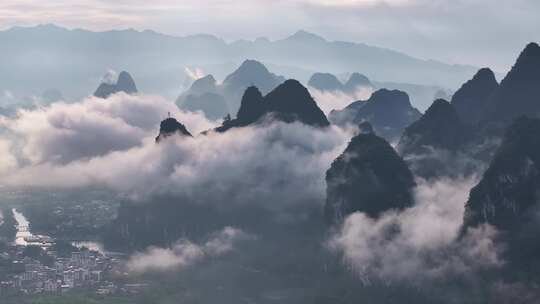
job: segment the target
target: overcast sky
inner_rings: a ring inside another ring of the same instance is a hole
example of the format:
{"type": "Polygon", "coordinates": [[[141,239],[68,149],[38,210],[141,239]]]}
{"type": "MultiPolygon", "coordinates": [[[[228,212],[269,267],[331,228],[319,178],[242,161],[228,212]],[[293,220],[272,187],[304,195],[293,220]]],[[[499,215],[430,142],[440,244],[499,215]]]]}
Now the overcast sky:
{"type": "Polygon", "coordinates": [[[83,28],[95,30],[134,28],[139,30],[150,29],[172,35],[183,35],[199,33],[209,33],[231,40],[243,38],[248,39],[264,36],[274,39],[281,38],[301,29],[319,34],[330,40],[343,40],[360,42],[399,50],[418,57],[437,59],[453,63],[468,63],[480,66],[490,66],[500,71],[508,69],[521,49],[530,41],[540,41],[540,1],[536,0],[235,0],[83,0],[1,0],[0,5],[0,28],[4,29],[16,25],[33,25],[45,23],[53,23],[71,28],[83,28]]]}

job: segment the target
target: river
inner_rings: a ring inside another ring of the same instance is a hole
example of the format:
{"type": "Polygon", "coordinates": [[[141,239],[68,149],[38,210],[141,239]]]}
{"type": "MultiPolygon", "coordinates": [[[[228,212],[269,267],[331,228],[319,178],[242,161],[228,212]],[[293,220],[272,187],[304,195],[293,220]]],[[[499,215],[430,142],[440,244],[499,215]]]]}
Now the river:
{"type": "MultiPolygon", "coordinates": [[[[12,210],[15,219],[17,223],[16,227],[17,231],[15,239],[15,244],[23,246],[34,245],[45,247],[51,246],[54,241],[51,237],[43,235],[35,235],[31,233],[30,228],[30,224],[27,218],[23,214],[23,213],[14,208],[12,210]]],[[[91,250],[101,252],[99,253],[106,254],[102,244],[98,242],[92,241],[86,241],[82,240],[72,242],[72,245],[78,248],[86,247],[91,250]]]]}

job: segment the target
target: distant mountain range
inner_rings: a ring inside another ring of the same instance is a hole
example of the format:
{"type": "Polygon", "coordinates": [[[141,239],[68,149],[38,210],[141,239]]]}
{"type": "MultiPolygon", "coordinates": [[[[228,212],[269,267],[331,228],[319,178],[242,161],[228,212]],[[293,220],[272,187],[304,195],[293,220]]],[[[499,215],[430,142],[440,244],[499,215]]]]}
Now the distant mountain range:
{"type": "Polygon", "coordinates": [[[186,80],[185,68],[200,68],[207,74],[213,74],[216,79],[222,79],[236,66],[247,58],[262,61],[276,73],[306,82],[315,71],[327,71],[335,74],[348,73],[358,71],[377,81],[431,85],[453,88],[470,78],[478,68],[470,66],[452,65],[430,60],[421,60],[399,52],[358,43],[327,40],[319,36],[302,31],[284,39],[273,41],[263,38],[252,41],[243,40],[231,42],[209,35],[198,35],[182,37],[174,37],[151,31],[122,30],[118,31],[94,32],[80,29],[70,30],[53,25],[42,25],[34,27],[16,27],[0,32],[0,70],[10,72],[0,75],[0,92],[8,91],[15,94],[40,96],[45,90],[58,89],[68,100],[88,95],[106,70],[127,70],[137,79],[140,92],[155,93],[174,98],[179,95],[186,80]]]}
{"type": "Polygon", "coordinates": [[[260,62],[253,60],[245,60],[237,69],[226,77],[222,84],[218,84],[213,75],[208,75],[194,81],[190,89],[181,94],[176,101],[177,105],[181,108],[186,110],[195,111],[199,110],[205,113],[206,116],[212,119],[219,119],[230,113],[236,113],[240,106],[240,100],[246,89],[251,86],[256,86],[265,95],[285,81],[284,77],[273,74],[260,62]]]}
{"type": "Polygon", "coordinates": [[[366,121],[370,123],[379,135],[389,141],[397,141],[405,128],[418,119],[422,115],[417,109],[412,106],[407,93],[397,90],[392,90],[382,89],[373,93],[369,99],[356,101],[341,110],[334,110],[329,114],[329,118],[332,123],[343,126],[350,125],[357,126],[366,121]]]}

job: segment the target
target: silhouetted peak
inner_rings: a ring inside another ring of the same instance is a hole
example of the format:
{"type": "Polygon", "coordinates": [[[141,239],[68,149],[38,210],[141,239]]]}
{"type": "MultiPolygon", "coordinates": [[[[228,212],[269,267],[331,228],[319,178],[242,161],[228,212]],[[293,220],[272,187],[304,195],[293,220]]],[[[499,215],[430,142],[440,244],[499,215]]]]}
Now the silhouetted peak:
{"type": "Polygon", "coordinates": [[[356,73],[351,74],[351,75],[348,80],[345,84],[344,86],[346,90],[353,92],[355,90],[360,87],[372,87],[372,84],[369,79],[365,76],[359,73],[354,72],[356,73]]]}
{"type": "MultiPolygon", "coordinates": [[[[453,106],[447,101],[443,99],[437,99],[432,104],[420,118],[406,129],[404,136],[408,134],[412,135],[411,133],[417,134],[426,132],[430,132],[443,128],[457,129],[461,125],[461,121],[458,116],[453,106]]],[[[459,134],[462,136],[465,134],[459,134]]]]}
{"type": "MultiPolygon", "coordinates": [[[[478,185],[471,190],[464,217],[464,228],[475,226],[485,223],[489,223],[509,236],[508,240],[516,246],[510,249],[509,253],[518,255],[529,252],[525,247],[530,249],[538,244],[525,236],[536,236],[538,222],[531,226],[531,221],[537,221],[540,179],[540,120],[535,118],[522,117],[513,120],[507,129],[503,141],[478,185]]],[[[534,253],[535,258],[538,257],[539,249],[537,246],[534,253]]]]}
{"type": "Polygon", "coordinates": [[[244,61],[236,71],[235,73],[270,73],[266,67],[265,65],[258,61],[254,60],[249,60],[249,59],[244,61]]]}
{"type": "Polygon", "coordinates": [[[432,104],[427,110],[424,115],[428,116],[429,117],[447,114],[453,111],[455,111],[454,110],[451,104],[447,101],[443,99],[436,99],[432,104]]]}
{"type": "Polygon", "coordinates": [[[298,81],[290,78],[280,85],[266,96],[265,99],[266,105],[268,112],[276,113],[283,120],[289,122],[297,120],[310,125],[323,126],[328,126],[329,122],[324,114],[317,105],[307,89],[298,81]]]}
{"type": "Polygon", "coordinates": [[[250,86],[245,91],[241,101],[241,105],[237,114],[237,119],[244,124],[253,122],[260,118],[264,112],[264,99],[261,93],[258,88],[254,86],[250,86]]]}
{"type": "Polygon", "coordinates": [[[362,212],[371,217],[376,217],[385,212],[392,209],[402,209],[411,205],[413,201],[411,191],[415,184],[413,176],[406,164],[388,142],[372,133],[367,134],[360,134],[352,138],[344,152],[332,164],[326,174],[327,192],[327,199],[325,207],[325,215],[330,223],[339,223],[348,215],[355,212],[362,212]]]}
{"type": "Polygon", "coordinates": [[[398,150],[402,155],[417,154],[421,154],[426,152],[426,148],[436,148],[450,150],[455,150],[461,147],[467,135],[465,131],[464,126],[459,118],[457,113],[452,105],[447,101],[443,99],[436,99],[433,103],[427,110],[422,117],[408,127],[406,129],[398,145],[398,150]]]}
{"type": "Polygon", "coordinates": [[[193,83],[190,88],[191,93],[203,93],[212,92],[216,90],[216,83],[217,83],[213,75],[210,74],[195,80],[193,83]]]}
{"type": "Polygon", "coordinates": [[[127,71],[122,71],[118,76],[118,78],[114,84],[105,82],[101,83],[94,93],[94,96],[101,98],[108,98],[109,96],[119,92],[124,92],[128,94],[134,94],[138,92],[134,81],[131,75],[127,71]]]}
{"type": "Polygon", "coordinates": [[[495,108],[490,114],[491,121],[498,122],[509,122],[513,119],[522,115],[533,116],[540,114],[540,103],[537,101],[540,96],[540,46],[535,43],[530,43],[521,53],[515,64],[510,71],[502,81],[494,97],[493,104],[495,108]]]}
{"type": "Polygon", "coordinates": [[[350,124],[357,125],[364,121],[368,121],[374,128],[377,134],[389,141],[396,141],[402,133],[404,129],[419,118],[421,114],[418,110],[412,107],[407,93],[397,90],[380,89],[372,94],[370,98],[366,101],[357,101],[352,103],[342,110],[331,112],[330,119],[333,123],[344,126],[350,124]]]}
{"type": "Polygon", "coordinates": [[[123,71],[119,74],[118,78],[117,83],[116,85],[118,90],[130,94],[137,93],[137,89],[134,81],[132,77],[128,72],[124,71],[123,71]]]}
{"type": "Polygon", "coordinates": [[[479,70],[474,76],[472,80],[475,81],[485,81],[496,82],[496,78],[494,73],[491,69],[486,67],[479,70]]]}
{"type": "Polygon", "coordinates": [[[538,69],[540,65],[540,46],[536,43],[529,43],[525,48],[520,54],[515,64],[503,82],[508,78],[512,76],[518,72],[522,72],[523,73],[532,69],[538,69]]]}
{"type": "Polygon", "coordinates": [[[300,30],[295,33],[287,38],[287,40],[292,40],[306,42],[325,42],[326,40],[322,37],[318,35],[308,32],[304,30],[300,30]]]}
{"type": "MultiPolygon", "coordinates": [[[[280,83],[285,80],[283,77],[277,76],[269,71],[261,62],[254,60],[245,60],[235,71],[227,76],[223,82],[224,87],[230,94],[237,95],[238,101],[248,86],[253,85],[257,86],[264,95],[276,87],[280,83]]],[[[239,106],[239,102],[237,107],[231,107],[231,109],[236,110],[239,106]]]]}
{"type": "Polygon", "coordinates": [[[374,92],[371,96],[368,101],[371,102],[383,104],[399,104],[406,105],[412,108],[408,94],[399,90],[395,90],[381,89],[374,92]]]}
{"type": "Polygon", "coordinates": [[[476,73],[472,79],[468,81],[452,96],[452,100],[451,102],[463,122],[470,124],[474,124],[482,120],[483,118],[492,108],[489,103],[499,85],[498,84],[494,73],[488,68],[482,68],[476,73]]]}
{"type": "Polygon", "coordinates": [[[179,135],[192,137],[191,133],[190,133],[184,125],[176,120],[175,118],[169,117],[168,117],[160,123],[160,128],[159,135],[155,138],[156,142],[159,142],[165,138],[175,134],[179,134],[179,135]]]}
{"type": "Polygon", "coordinates": [[[309,86],[318,90],[323,91],[339,91],[343,89],[343,85],[336,76],[330,73],[314,73],[311,77],[308,83],[309,86]]]}
{"type": "Polygon", "coordinates": [[[271,92],[267,96],[266,98],[277,104],[289,105],[315,102],[311,96],[308,90],[298,81],[294,79],[288,79],[277,87],[271,92]]]}
{"type": "Polygon", "coordinates": [[[523,56],[527,57],[530,56],[540,56],[540,47],[537,43],[533,42],[532,42],[528,44],[523,51],[520,57],[523,56]]]}

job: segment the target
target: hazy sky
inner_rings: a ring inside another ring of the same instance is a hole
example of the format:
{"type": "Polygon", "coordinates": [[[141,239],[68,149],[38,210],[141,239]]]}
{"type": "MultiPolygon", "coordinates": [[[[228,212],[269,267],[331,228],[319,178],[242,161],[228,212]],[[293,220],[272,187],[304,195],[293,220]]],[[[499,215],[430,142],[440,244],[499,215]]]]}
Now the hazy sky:
{"type": "Polygon", "coordinates": [[[481,66],[491,66],[501,71],[506,70],[527,42],[540,40],[540,1],[535,0],[287,0],[116,0],[1,0],[0,5],[0,28],[7,28],[14,25],[33,25],[43,23],[54,23],[72,28],[77,27],[98,30],[133,28],[141,30],[150,29],[173,35],[182,35],[200,33],[211,33],[229,40],[244,38],[251,39],[261,36],[277,39],[302,29],[317,33],[331,40],[348,40],[386,47],[406,52],[417,57],[438,59],[453,63],[469,63],[481,66]]]}

